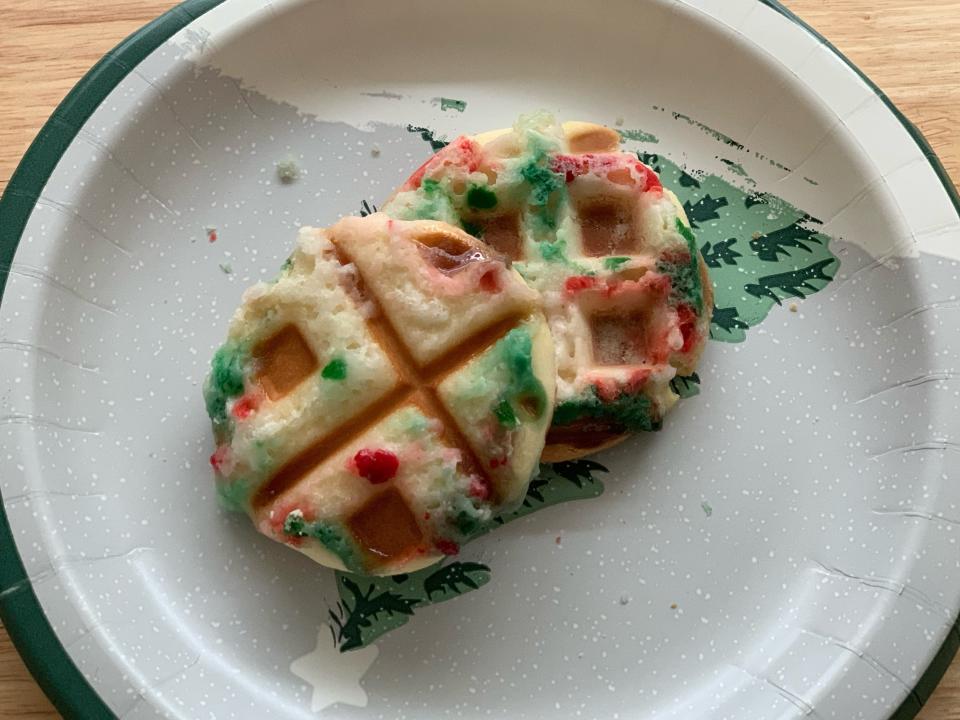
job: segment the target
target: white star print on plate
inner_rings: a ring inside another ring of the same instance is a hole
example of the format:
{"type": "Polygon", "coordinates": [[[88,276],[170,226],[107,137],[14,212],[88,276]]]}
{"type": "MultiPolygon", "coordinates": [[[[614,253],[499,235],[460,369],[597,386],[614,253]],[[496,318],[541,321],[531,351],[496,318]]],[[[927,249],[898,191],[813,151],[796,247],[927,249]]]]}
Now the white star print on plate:
{"type": "Polygon", "coordinates": [[[296,659],[290,665],[291,672],[309,683],[313,689],[311,700],[311,711],[318,712],[336,703],[343,703],[360,707],[366,707],[368,700],[367,693],[359,683],[379,654],[378,648],[374,645],[341,654],[334,644],[327,626],[323,625],[318,632],[316,647],[314,651],[296,659]]]}

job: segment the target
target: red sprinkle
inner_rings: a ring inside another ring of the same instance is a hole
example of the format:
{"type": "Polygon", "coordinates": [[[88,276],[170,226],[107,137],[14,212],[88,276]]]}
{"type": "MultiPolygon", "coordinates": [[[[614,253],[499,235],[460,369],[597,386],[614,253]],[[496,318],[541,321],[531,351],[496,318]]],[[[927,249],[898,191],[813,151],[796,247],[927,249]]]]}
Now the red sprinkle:
{"type": "Polygon", "coordinates": [[[449,556],[457,555],[460,549],[459,545],[453,541],[441,538],[435,541],[435,547],[443,554],[449,556]]]}
{"type": "Polygon", "coordinates": [[[260,404],[260,399],[258,395],[252,394],[248,394],[243,396],[235,402],[230,413],[236,418],[242,420],[247,418],[257,410],[260,404]]]}
{"type": "Polygon", "coordinates": [[[662,192],[662,184],[654,171],[647,166],[626,153],[605,153],[599,154],[588,153],[581,155],[556,155],[551,160],[551,171],[564,174],[567,183],[571,183],[577,177],[590,173],[608,175],[612,172],[619,170],[631,170],[642,179],[638,186],[639,192],[662,192]]]}
{"type": "Polygon", "coordinates": [[[685,353],[689,352],[692,348],[697,338],[696,325],[697,317],[691,307],[685,304],[680,304],[677,309],[679,328],[683,337],[683,345],[681,351],[685,353]]]}
{"type": "Polygon", "coordinates": [[[633,371],[628,378],[625,389],[629,394],[635,394],[641,390],[647,383],[652,373],[649,368],[641,368],[633,371]]]}
{"type": "Polygon", "coordinates": [[[414,190],[420,187],[425,176],[435,170],[451,166],[463,168],[467,173],[476,172],[480,166],[482,149],[476,142],[465,136],[461,136],[436,153],[418,168],[408,179],[401,189],[405,191],[414,190]]]}
{"type": "Polygon", "coordinates": [[[392,452],[381,449],[362,449],[355,454],[354,461],[358,474],[366,479],[372,484],[380,484],[388,481],[396,476],[399,466],[399,458],[392,452]]]}
{"type": "Polygon", "coordinates": [[[492,491],[490,483],[485,479],[476,476],[471,478],[468,494],[472,497],[485,501],[491,497],[492,491]]]}
{"type": "Polygon", "coordinates": [[[403,186],[401,191],[408,191],[417,189],[420,187],[428,166],[433,162],[434,158],[433,156],[426,161],[411,175],[403,186]]]}
{"type": "Polygon", "coordinates": [[[566,183],[571,183],[577,176],[585,174],[590,167],[590,161],[594,157],[591,155],[577,156],[557,155],[551,159],[551,171],[558,174],[564,174],[566,183]]]}
{"type": "Polygon", "coordinates": [[[209,228],[207,231],[208,242],[212,243],[216,242],[218,238],[217,230],[214,228],[209,228]]]}
{"type": "Polygon", "coordinates": [[[574,276],[566,279],[565,284],[566,293],[571,295],[589,289],[596,287],[597,281],[596,277],[586,276],[574,276]]]}
{"type": "Polygon", "coordinates": [[[663,192],[663,187],[661,181],[653,170],[642,163],[638,163],[637,172],[644,172],[646,176],[645,186],[643,189],[644,192],[663,192]]]}
{"type": "Polygon", "coordinates": [[[229,455],[230,449],[229,445],[222,445],[217,447],[216,451],[211,455],[209,460],[212,467],[217,474],[221,474],[221,469],[223,465],[227,460],[229,455]]]}
{"type": "Polygon", "coordinates": [[[598,378],[592,381],[598,396],[604,403],[612,403],[622,394],[622,390],[618,383],[612,378],[607,377],[605,378],[598,378]]]}
{"type": "Polygon", "coordinates": [[[481,146],[471,139],[465,136],[461,136],[442,151],[439,155],[449,151],[450,158],[454,164],[465,168],[468,173],[476,172],[479,168],[482,157],[482,151],[481,146]]]}

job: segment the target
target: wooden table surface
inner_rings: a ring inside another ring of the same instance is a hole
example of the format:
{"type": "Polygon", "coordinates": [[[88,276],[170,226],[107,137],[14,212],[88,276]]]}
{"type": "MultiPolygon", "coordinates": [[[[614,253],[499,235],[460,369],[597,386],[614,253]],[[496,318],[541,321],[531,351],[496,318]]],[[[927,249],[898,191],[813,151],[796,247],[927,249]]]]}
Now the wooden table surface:
{"type": "MultiPolygon", "coordinates": [[[[868,74],[923,131],[944,163],[956,183],[960,182],[960,0],[787,0],[787,4],[826,36],[868,74]]],[[[81,75],[119,40],[174,4],[168,0],[47,0],[5,0],[0,10],[0,88],[0,189],[4,188],[19,159],[46,118],[81,75]]],[[[0,627],[0,720],[29,718],[46,720],[59,717],[28,674],[5,633],[0,627]]],[[[924,720],[960,720],[960,660],[956,662],[919,719],[924,720]]]]}

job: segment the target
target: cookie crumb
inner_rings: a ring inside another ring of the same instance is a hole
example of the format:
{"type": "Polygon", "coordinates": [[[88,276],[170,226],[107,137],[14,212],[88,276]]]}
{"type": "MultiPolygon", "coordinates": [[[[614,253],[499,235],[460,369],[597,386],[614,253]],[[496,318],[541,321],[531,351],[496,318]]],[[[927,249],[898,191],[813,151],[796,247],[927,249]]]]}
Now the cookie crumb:
{"type": "Polygon", "coordinates": [[[670,607],[671,609],[675,610],[678,608],[678,604],[677,603],[673,603],[670,607]]]}
{"type": "Polygon", "coordinates": [[[624,125],[624,121],[625,122],[623,117],[618,116],[615,120],[615,125],[619,127],[624,125]]]}
{"type": "Polygon", "coordinates": [[[555,539],[555,543],[558,545],[560,545],[562,540],[561,536],[557,535],[555,539]]]}
{"type": "Polygon", "coordinates": [[[623,606],[627,605],[630,601],[630,597],[628,595],[624,594],[620,596],[619,600],[619,604],[623,606]]]}
{"type": "Polygon", "coordinates": [[[281,183],[286,184],[291,184],[299,178],[300,174],[300,170],[296,162],[292,159],[277,162],[276,168],[278,177],[281,183]]]}
{"type": "Polygon", "coordinates": [[[795,303],[791,303],[789,307],[789,311],[793,313],[797,313],[799,309],[798,305],[795,303]]]}
{"type": "Polygon", "coordinates": [[[378,146],[374,145],[371,149],[371,156],[376,158],[380,156],[381,152],[380,148],[378,146]]]}

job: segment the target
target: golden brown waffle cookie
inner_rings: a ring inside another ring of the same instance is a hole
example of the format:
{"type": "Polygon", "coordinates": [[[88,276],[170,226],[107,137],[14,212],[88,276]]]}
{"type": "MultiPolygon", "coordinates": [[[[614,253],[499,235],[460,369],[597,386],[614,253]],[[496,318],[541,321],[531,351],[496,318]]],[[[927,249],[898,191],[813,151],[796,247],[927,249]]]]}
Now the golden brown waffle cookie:
{"type": "Polygon", "coordinates": [[[549,462],[574,458],[611,446],[634,432],[660,429],[664,415],[679,398],[670,387],[674,377],[693,374],[709,333],[713,291],[685,214],[673,193],[663,188],[655,173],[631,153],[619,151],[620,134],[603,126],[578,122],[559,125],[547,114],[523,117],[514,128],[456,139],[422,165],[381,209],[398,219],[435,218],[461,227],[509,257],[528,284],[542,294],[556,347],[557,405],[543,458],[549,462]]]}
{"type": "Polygon", "coordinates": [[[220,494],[227,504],[250,514],[260,531],[332,567],[370,574],[408,573],[456,552],[459,545],[500,512],[519,503],[537,466],[554,403],[554,367],[552,343],[537,293],[487,247],[459,229],[433,221],[402,222],[377,214],[364,218],[346,218],[327,230],[303,229],[298,247],[276,281],[249,288],[231,324],[228,340],[215,355],[205,394],[218,446],[212,458],[220,494]]]}

